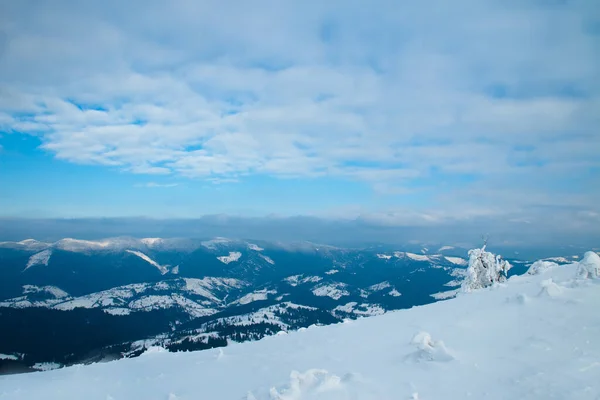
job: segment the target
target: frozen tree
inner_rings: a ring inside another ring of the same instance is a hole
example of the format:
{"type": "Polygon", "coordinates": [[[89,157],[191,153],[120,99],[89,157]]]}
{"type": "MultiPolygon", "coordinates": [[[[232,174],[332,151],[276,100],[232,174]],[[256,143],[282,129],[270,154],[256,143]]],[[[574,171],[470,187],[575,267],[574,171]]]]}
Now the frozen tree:
{"type": "Polygon", "coordinates": [[[478,289],[490,286],[495,283],[505,281],[507,276],[508,270],[512,267],[508,261],[500,259],[502,257],[486,251],[486,243],[479,249],[473,249],[468,252],[469,258],[469,262],[467,270],[467,275],[462,285],[462,289],[467,292],[478,289]]]}
{"type": "Polygon", "coordinates": [[[600,256],[593,252],[589,251],[585,253],[585,254],[583,259],[579,262],[578,275],[583,278],[589,279],[600,278],[600,256]]]}

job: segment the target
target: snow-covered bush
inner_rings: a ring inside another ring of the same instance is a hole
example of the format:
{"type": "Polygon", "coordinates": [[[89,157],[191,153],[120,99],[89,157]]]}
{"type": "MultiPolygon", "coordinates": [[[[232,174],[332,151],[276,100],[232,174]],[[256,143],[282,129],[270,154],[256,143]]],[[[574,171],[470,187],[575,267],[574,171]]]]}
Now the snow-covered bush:
{"type": "Polygon", "coordinates": [[[558,264],[554,262],[541,260],[538,260],[531,265],[527,272],[527,274],[532,275],[538,275],[543,273],[550,269],[557,267],[558,267],[558,264]]]}
{"type": "Polygon", "coordinates": [[[473,249],[468,252],[469,260],[466,277],[462,284],[462,289],[467,292],[478,289],[490,286],[497,282],[502,282],[506,280],[508,270],[512,267],[508,261],[500,259],[502,257],[486,251],[486,244],[480,249],[473,249]]]}
{"type": "Polygon", "coordinates": [[[600,278],[600,256],[592,251],[589,251],[584,254],[584,258],[579,262],[578,275],[581,277],[586,279],[591,278],[600,278]]]}

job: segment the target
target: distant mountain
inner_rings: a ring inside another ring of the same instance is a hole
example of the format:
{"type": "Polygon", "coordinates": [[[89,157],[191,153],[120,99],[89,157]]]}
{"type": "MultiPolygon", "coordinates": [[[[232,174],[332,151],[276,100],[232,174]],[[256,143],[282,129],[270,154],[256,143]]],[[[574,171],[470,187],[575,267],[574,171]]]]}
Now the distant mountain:
{"type": "MultiPolygon", "coordinates": [[[[12,327],[0,331],[0,353],[10,355],[10,359],[0,359],[0,366],[9,364],[26,368],[43,361],[63,364],[97,361],[105,358],[137,355],[150,346],[157,344],[172,350],[192,350],[225,345],[229,341],[255,340],[267,335],[317,324],[328,324],[433,302],[454,296],[467,266],[467,260],[442,248],[443,253],[431,254],[389,250],[377,246],[360,249],[348,249],[306,242],[294,243],[260,242],[219,238],[204,240],[147,238],[113,238],[99,241],[64,239],[49,244],[32,240],[0,243],[0,325],[12,327]]],[[[527,262],[514,260],[514,273],[524,273],[527,262]]]]}

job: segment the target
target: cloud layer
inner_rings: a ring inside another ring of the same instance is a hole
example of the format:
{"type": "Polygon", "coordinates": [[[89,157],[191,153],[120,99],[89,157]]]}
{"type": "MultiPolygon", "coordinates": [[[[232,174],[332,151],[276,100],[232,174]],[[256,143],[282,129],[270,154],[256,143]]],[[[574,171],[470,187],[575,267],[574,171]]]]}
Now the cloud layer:
{"type": "Polygon", "coordinates": [[[438,212],[499,214],[536,207],[573,207],[584,212],[598,212],[600,155],[600,77],[599,12],[594,1],[432,1],[412,3],[343,1],[258,1],[181,1],[78,2],[57,0],[51,4],[25,1],[3,3],[0,21],[0,129],[7,133],[39,136],[42,148],[59,159],[79,164],[97,164],[133,173],[208,179],[218,182],[239,181],[258,174],[291,179],[329,177],[367,182],[377,194],[388,195],[421,192],[438,212]]]}

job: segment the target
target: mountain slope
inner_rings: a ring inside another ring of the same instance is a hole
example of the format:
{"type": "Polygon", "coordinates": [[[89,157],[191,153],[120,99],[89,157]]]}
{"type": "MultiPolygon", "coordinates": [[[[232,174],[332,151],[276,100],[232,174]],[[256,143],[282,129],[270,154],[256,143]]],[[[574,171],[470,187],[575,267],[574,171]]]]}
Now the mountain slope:
{"type": "Polygon", "coordinates": [[[162,400],[207,399],[287,400],[328,399],[384,400],[401,399],[508,399],[540,399],[544,398],[597,399],[600,394],[600,340],[600,314],[596,311],[600,300],[600,281],[590,279],[576,279],[578,263],[544,270],[540,275],[514,276],[504,285],[459,296],[455,299],[391,313],[381,316],[274,336],[257,342],[233,344],[225,348],[191,353],[170,353],[152,350],[137,358],[83,367],[77,366],[54,371],[0,377],[3,396],[14,400],[37,399],[131,399],[138,398],[162,400]]]}

